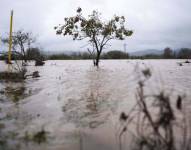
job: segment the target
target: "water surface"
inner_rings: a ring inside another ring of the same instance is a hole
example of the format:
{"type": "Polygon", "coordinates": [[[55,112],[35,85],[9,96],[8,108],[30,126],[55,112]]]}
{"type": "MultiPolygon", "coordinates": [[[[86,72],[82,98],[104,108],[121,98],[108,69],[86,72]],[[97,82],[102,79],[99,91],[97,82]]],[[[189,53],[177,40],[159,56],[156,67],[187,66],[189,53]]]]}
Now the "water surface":
{"type": "MultiPolygon", "coordinates": [[[[120,126],[119,120],[119,116],[122,111],[126,112],[131,109],[135,102],[135,96],[137,84],[141,77],[140,71],[145,68],[150,68],[152,73],[151,79],[147,82],[146,89],[147,94],[153,94],[163,90],[170,94],[174,98],[178,95],[186,94],[189,98],[191,95],[189,92],[191,88],[191,64],[185,64],[179,67],[178,63],[184,60],[101,60],[100,69],[94,68],[91,60],[68,60],[66,61],[46,61],[46,65],[41,67],[27,66],[29,72],[38,70],[41,76],[38,80],[30,78],[25,81],[20,83],[4,82],[0,81],[0,139],[0,143],[4,149],[39,150],[76,150],[80,149],[87,150],[114,150],[119,149],[119,143],[118,139],[120,126]],[[40,139],[35,135],[39,132],[43,133],[40,139]],[[34,137],[37,137],[36,141],[34,137]]],[[[128,150],[128,136],[123,136],[123,148],[128,150]]],[[[0,61],[0,72],[8,68],[0,61]]]]}

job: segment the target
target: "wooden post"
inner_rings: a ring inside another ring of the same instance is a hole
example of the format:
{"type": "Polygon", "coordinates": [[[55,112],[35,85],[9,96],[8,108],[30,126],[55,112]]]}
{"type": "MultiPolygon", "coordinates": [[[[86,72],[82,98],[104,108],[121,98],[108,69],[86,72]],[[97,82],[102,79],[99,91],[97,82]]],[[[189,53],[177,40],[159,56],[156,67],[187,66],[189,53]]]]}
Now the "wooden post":
{"type": "Polygon", "coordinates": [[[11,10],[10,24],[10,28],[9,39],[9,45],[8,58],[8,63],[11,64],[11,56],[12,42],[12,34],[13,20],[13,10],[11,10]]]}

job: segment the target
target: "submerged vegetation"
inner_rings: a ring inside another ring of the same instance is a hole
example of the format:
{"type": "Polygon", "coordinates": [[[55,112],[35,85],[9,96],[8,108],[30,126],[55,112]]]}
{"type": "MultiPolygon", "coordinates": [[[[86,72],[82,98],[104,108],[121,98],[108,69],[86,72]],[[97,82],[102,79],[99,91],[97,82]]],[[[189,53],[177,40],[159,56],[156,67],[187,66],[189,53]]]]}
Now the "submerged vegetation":
{"type": "MultiPolygon", "coordinates": [[[[191,129],[189,120],[187,114],[186,115],[187,109],[184,105],[184,97],[179,95],[175,100],[171,98],[171,95],[166,94],[165,91],[158,91],[159,93],[155,95],[146,95],[145,89],[145,85],[151,76],[150,69],[146,69],[142,71],[144,78],[139,80],[136,95],[136,99],[137,101],[135,105],[128,113],[122,112],[120,116],[120,120],[123,124],[123,128],[122,128],[120,136],[124,135],[124,132],[128,132],[132,136],[134,140],[132,149],[141,150],[143,149],[148,150],[157,150],[161,149],[166,150],[191,150],[191,137],[190,133],[191,129]],[[133,124],[136,128],[131,129],[133,124]],[[174,104],[173,100],[176,101],[174,104]]],[[[120,138],[121,141],[121,136],[120,138]]]]}
{"type": "Polygon", "coordinates": [[[34,142],[40,144],[47,142],[47,140],[48,132],[42,128],[40,131],[30,134],[27,132],[25,132],[25,134],[23,138],[26,143],[30,142],[34,142]]]}
{"type": "Polygon", "coordinates": [[[15,81],[23,81],[21,80],[25,79],[25,72],[10,72],[6,71],[4,72],[0,72],[0,80],[15,81]]]}
{"type": "MultiPolygon", "coordinates": [[[[12,54],[12,61],[8,60],[8,53],[5,53],[2,58],[4,58],[5,62],[8,66],[8,71],[6,71],[0,72],[0,80],[11,81],[21,81],[26,79],[29,77],[31,77],[36,78],[40,76],[38,71],[34,71],[33,73],[27,74],[27,66],[29,61],[34,60],[35,62],[35,66],[40,66],[44,65],[44,61],[43,63],[44,58],[39,49],[37,48],[31,48],[31,44],[35,42],[35,38],[32,35],[32,33],[26,32],[25,32],[22,30],[18,30],[18,31],[13,33],[12,42],[13,51],[11,52],[12,54]]],[[[9,44],[9,39],[7,36],[6,38],[2,38],[1,40],[5,45],[8,44],[9,44]]]]}
{"type": "Polygon", "coordinates": [[[22,81],[28,78],[29,77],[36,78],[40,77],[39,72],[37,71],[32,72],[31,74],[27,74],[27,71],[25,67],[23,65],[22,68],[18,67],[19,68],[13,68],[17,71],[4,71],[0,72],[0,80],[7,81],[12,81],[17,82],[22,81]]]}

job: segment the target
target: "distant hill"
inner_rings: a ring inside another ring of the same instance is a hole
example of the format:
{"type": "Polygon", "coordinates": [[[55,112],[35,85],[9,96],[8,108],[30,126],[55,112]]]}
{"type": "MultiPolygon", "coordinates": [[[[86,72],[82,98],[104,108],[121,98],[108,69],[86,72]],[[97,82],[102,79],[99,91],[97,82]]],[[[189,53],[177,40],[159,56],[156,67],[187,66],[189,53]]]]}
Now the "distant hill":
{"type": "Polygon", "coordinates": [[[129,53],[130,56],[142,56],[151,54],[155,55],[159,55],[163,54],[163,51],[161,50],[150,49],[148,50],[144,50],[140,51],[132,52],[129,53]]]}

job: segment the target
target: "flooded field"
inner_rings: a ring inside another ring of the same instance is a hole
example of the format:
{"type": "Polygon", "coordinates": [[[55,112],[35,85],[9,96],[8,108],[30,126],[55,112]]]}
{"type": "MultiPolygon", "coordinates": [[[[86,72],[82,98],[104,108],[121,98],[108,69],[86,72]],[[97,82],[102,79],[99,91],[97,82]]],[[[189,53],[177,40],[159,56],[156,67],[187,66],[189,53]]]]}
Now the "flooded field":
{"type": "MultiPolygon", "coordinates": [[[[145,86],[147,94],[154,94],[163,90],[174,98],[178,95],[187,95],[186,104],[190,105],[191,75],[191,64],[178,65],[179,62],[183,62],[185,60],[105,60],[101,61],[99,69],[95,68],[90,60],[69,60],[65,61],[46,61],[45,66],[39,67],[27,66],[27,70],[32,71],[38,70],[41,77],[36,79],[28,79],[23,82],[16,82],[18,83],[0,81],[0,149],[7,150],[87,150],[107,150],[128,149],[130,142],[128,134],[123,136],[122,143],[122,148],[120,147],[119,136],[120,124],[119,117],[121,112],[127,112],[134,106],[136,99],[135,95],[136,93],[137,84],[141,77],[140,72],[143,68],[150,68],[152,74],[151,78],[145,86]]],[[[0,71],[8,69],[3,62],[0,62],[0,71]]]]}

